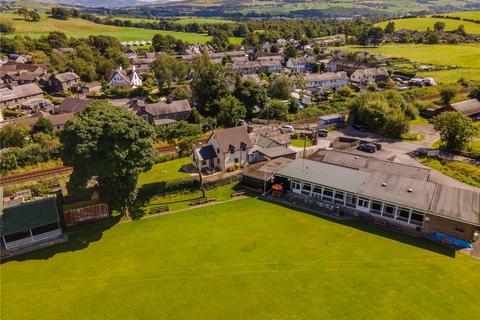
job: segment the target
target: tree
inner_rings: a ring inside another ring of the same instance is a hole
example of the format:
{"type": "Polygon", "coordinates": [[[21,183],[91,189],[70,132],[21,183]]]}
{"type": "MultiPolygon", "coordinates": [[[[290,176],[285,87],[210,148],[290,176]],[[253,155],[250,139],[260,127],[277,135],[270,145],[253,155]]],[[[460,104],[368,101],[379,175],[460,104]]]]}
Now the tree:
{"type": "Polygon", "coordinates": [[[181,81],[185,79],[188,73],[188,66],[185,62],[178,60],[174,57],[170,55],[162,53],[156,57],[152,67],[156,81],[160,87],[168,86],[169,87],[174,83],[181,81]]]}
{"type": "Polygon", "coordinates": [[[281,101],[277,100],[271,100],[263,110],[260,115],[262,119],[274,119],[284,121],[286,121],[288,116],[288,108],[287,104],[286,104],[281,101]]]}
{"type": "Polygon", "coordinates": [[[125,214],[136,198],[137,188],[137,180],[139,173],[149,170],[155,162],[155,151],[153,147],[155,140],[155,132],[152,126],[144,120],[123,108],[116,108],[107,102],[97,102],[89,105],[66,124],[60,136],[62,144],[61,156],[64,163],[74,169],[68,187],[71,191],[85,188],[88,181],[94,178],[98,184],[101,196],[109,205],[110,209],[119,209],[125,214]]]}
{"type": "Polygon", "coordinates": [[[53,126],[50,120],[46,118],[42,117],[35,123],[35,124],[32,128],[32,134],[38,133],[41,132],[48,134],[52,134],[53,130],[53,126]]]}
{"type": "Polygon", "coordinates": [[[240,121],[244,119],[246,114],[246,108],[238,99],[231,95],[229,95],[219,100],[218,105],[219,103],[220,111],[217,117],[219,123],[226,127],[232,127],[240,125],[240,121]]]}
{"type": "Polygon", "coordinates": [[[197,62],[194,66],[193,81],[190,83],[193,95],[193,98],[196,105],[201,114],[205,116],[214,116],[219,112],[219,108],[217,102],[222,98],[229,94],[229,89],[228,85],[229,81],[229,77],[225,68],[219,64],[212,64],[208,60],[204,61],[205,57],[201,57],[195,61],[197,62]]]}
{"type": "Polygon", "coordinates": [[[187,119],[188,122],[191,123],[196,124],[200,124],[201,118],[201,116],[196,107],[193,107],[187,119]]]}
{"type": "Polygon", "coordinates": [[[156,34],[152,39],[152,45],[156,52],[170,52],[172,49],[176,44],[176,39],[169,35],[156,34]]]}
{"type": "Polygon", "coordinates": [[[450,104],[451,100],[455,97],[457,93],[456,89],[450,86],[446,86],[448,87],[443,87],[440,91],[440,95],[443,103],[447,105],[448,104],[450,104]]]}
{"type": "Polygon", "coordinates": [[[296,114],[298,112],[300,105],[300,103],[298,99],[292,97],[289,99],[288,108],[288,112],[291,114],[296,114]]]}
{"type": "Polygon", "coordinates": [[[52,31],[54,32],[50,32],[47,36],[47,41],[53,49],[54,48],[59,48],[66,47],[68,42],[68,39],[64,32],[58,31],[52,31]]]}
{"type": "Polygon", "coordinates": [[[384,30],[385,34],[393,34],[395,31],[395,22],[391,21],[386,24],[388,25],[386,25],[384,30]]]}
{"type": "Polygon", "coordinates": [[[292,45],[288,44],[290,45],[287,45],[284,51],[285,61],[288,61],[288,59],[293,58],[295,58],[297,55],[296,49],[292,45]]]}
{"type": "Polygon", "coordinates": [[[246,107],[246,118],[251,119],[254,115],[256,109],[263,109],[265,105],[267,100],[267,96],[266,91],[263,86],[257,84],[252,81],[244,81],[237,86],[234,92],[234,96],[246,107]]]}
{"type": "Polygon", "coordinates": [[[53,7],[51,10],[52,17],[56,19],[58,19],[67,20],[70,15],[71,15],[69,9],[61,7],[53,7]]]}
{"type": "Polygon", "coordinates": [[[472,119],[460,112],[444,112],[434,118],[433,121],[434,129],[440,133],[441,140],[445,143],[447,148],[455,150],[462,150],[469,142],[475,133],[472,119]]]}
{"type": "Polygon", "coordinates": [[[270,97],[277,99],[286,100],[290,98],[291,86],[291,80],[287,77],[279,77],[272,81],[268,89],[268,93],[270,97]]]}
{"type": "Polygon", "coordinates": [[[29,14],[29,19],[32,21],[36,21],[34,22],[40,21],[41,17],[40,16],[37,12],[33,11],[30,11],[29,14]]]}
{"type": "Polygon", "coordinates": [[[0,22],[0,33],[11,33],[15,32],[15,28],[11,23],[7,22],[0,22]]]}
{"type": "Polygon", "coordinates": [[[454,32],[459,35],[464,36],[468,35],[467,34],[465,30],[465,28],[463,24],[461,26],[460,24],[454,32]]]}
{"type": "Polygon", "coordinates": [[[0,148],[19,147],[24,146],[29,133],[29,129],[25,126],[21,124],[17,123],[10,122],[0,128],[0,148]]]}
{"type": "Polygon", "coordinates": [[[368,38],[370,43],[373,44],[374,47],[380,45],[382,42],[385,35],[385,33],[383,29],[379,27],[373,27],[368,30],[368,38]]]}
{"type": "Polygon", "coordinates": [[[478,87],[473,88],[469,94],[469,96],[470,98],[480,100],[480,86],[476,86],[478,87]]]}
{"type": "Polygon", "coordinates": [[[211,40],[207,43],[212,46],[216,51],[225,51],[227,48],[229,44],[229,39],[227,34],[224,30],[215,29],[212,35],[212,40],[211,40]]]}
{"type": "Polygon", "coordinates": [[[438,44],[440,40],[440,39],[439,35],[435,32],[429,31],[431,32],[427,32],[427,34],[425,36],[425,40],[427,44],[438,44]]]}
{"type": "Polygon", "coordinates": [[[434,23],[434,30],[439,32],[443,32],[444,30],[446,25],[445,22],[438,21],[434,23]]]}

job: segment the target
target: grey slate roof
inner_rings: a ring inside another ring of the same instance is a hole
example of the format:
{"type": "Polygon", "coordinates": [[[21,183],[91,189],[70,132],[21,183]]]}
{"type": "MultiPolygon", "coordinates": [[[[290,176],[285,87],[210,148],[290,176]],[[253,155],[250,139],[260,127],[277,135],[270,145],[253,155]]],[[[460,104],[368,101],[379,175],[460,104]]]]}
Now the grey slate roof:
{"type": "Polygon", "coordinates": [[[234,146],[235,150],[239,150],[242,143],[246,145],[247,148],[252,146],[252,143],[245,127],[240,126],[238,127],[228,128],[223,130],[215,131],[212,134],[211,138],[214,138],[217,142],[219,146],[221,153],[228,153],[230,145],[234,146]]]}
{"type": "Polygon", "coordinates": [[[76,73],[72,72],[64,72],[66,73],[61,73],[54,75],[54,78],[60,82],[62,83],[75,80],[79,80],[80,78],[76,73]]]}
{"type": "Polygon", "coordinates": [[[258,148],[257,151],[262,154],[270,158],[276,158],[291,155],[297,153],[295,151],[286,147],[280,146],[276,146],[278,147],[262,148],[258,148]]]}
{"type": "Polygon", "coordinates": [[[187,112],[191,111],[191,107],[188,100],[184,99],[185,100],[180,100],[174,101],[170,103],[162,102],[151,104],[147,104],[145,107],[145,111],[153,116],[183,112],[187,112]]]}
{"type": "Polygon", "coordinates": [[[216,157],[216,154],[214,149],[213,146],[209,145],[208,145],[200,147],[196,150],[199,157],[199,160],[207,160],[212,159],[216,157]]]}
{"type": "Polygon", "coordinates": [[[65,98],[62,102],[56,109],[59,113],[75,113],[75,114],[80,112],[91,102],[93,102],[91,100],[72,98],[65,98]]]}
{"type": "Polygon", "coordinates": [[[476,99],[470,99],[472,100],[468,100],[452,104],[451,105],[452,108],[457,111],[460,112],[464,113],[466,115],[471,115],[475,114],[480,113],[480,101],[476,99]]]}
{"type": "Polygon", "coordinates": [[[339,80],[348,80],[349,78],[346,73],[347,72],[338,72],[336,73],[332,72],[328,72],[326,73],[318,73],[308,74],[304,77],[304,81],[307,82],[332,81],[339,80]]]}

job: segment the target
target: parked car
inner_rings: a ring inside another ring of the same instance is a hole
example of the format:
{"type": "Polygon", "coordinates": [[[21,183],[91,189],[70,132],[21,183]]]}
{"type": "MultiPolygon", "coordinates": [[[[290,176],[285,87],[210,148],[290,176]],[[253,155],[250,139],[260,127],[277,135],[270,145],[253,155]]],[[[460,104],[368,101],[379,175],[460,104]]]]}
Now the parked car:
{"type": "Polygon", "coordinates": [[[318,137],[327,137],[328,135],[328,130],[324,129],[318,129],[317,132],[318,137]]]}
{"type": "Polygon", "coordinates": [[[360,144],[357,148],[358,150],[370,153],[375,153],[377,151],[377,147],[373,144],[369,143],[365,144],[360,144]]]}
{"type": "Polygon", "coordinates": [[[364,132],[366,131],[366,127],[364,125],[360,124],[354,124],[352,127],[356,130],[361,131],[359,132],[364,132]]]}
{"type": "Polygon", "coordinates": [[[292,125],[284,124],[286,125],[283,125],[280,129],[282,133],[295,133],[295,131],[292,125]]]}

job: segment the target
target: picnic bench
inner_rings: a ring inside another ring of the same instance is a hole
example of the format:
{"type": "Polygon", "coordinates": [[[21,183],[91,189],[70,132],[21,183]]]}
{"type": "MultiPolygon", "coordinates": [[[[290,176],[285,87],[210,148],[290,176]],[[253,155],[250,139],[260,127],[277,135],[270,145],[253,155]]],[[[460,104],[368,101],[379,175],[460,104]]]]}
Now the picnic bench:
{"type": "Polygon", "coordinates": [[[161,205],[163,206],[159,206],[154,208],[150,210],[150,214],[154,214],[164,212],[169,211],[169,206],[167,205],[161,205]]]}
{"type": "Polygon", "coordinates": [[[208,198],[204,197],[206,198],[202,198],[191,200],[189,205],[192,206],[203,204],[216,201],[216,198],[208,198]]]}
{"type": "Polygon", "coordinates": [[[234,197],[237,197],[245,195],[245,192],[244,191],[240,191],[238,192],[233,192],[231,195],[232,199],[234,197]]]}

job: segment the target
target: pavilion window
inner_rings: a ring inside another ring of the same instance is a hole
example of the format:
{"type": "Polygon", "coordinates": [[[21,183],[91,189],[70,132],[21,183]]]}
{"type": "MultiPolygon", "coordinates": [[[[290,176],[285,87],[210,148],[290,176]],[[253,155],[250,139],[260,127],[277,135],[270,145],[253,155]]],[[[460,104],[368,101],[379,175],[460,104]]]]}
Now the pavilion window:
{"type": "Polygon", "coordinates": [[[332,202],[333,198],[333,191],[332,189],[324,188],[323,195],[322,199],[326,201],[332,202]]]}
{"type": "Polygon", "coordinates": [[[367,199],[363,198],[359,198],[358,201],[358,206],[364,208],[368,209],[370,205],[370,201],[367,199]]]}
{"type": "Polygon", "coordinates": [[[400,221],[407,222],[409,221],[410,215],[410,210],[406,208],[399,207],[397,211],[397,215],[396,219],[400,221]]]}
{"type": "Polygon", "coordinates": [[[410,223],[418,226],[422,226],[423,225],[424,215],[420,212],[416,211],[412,211],[412,213],[410,219],[410,223]]]}
{"type": "Polygon", "coordinates": [[[310,184],[305,184],[307,183],[303,184],[302,193],[302,194],[306,195],[310,195],[311,193],[312,188],[310,184]]]}
{"type": "Polygon", "coordinates": [[[312,196],[320,198],[322,194],[322,188],[319,186],[314,186],[312,196]]]}
{"type": "Polygon", "coordinates": [[[296,181],[292,181],[291,184],[291,188],[296,190],[300,190],[301,188],[301,187],[300,183],[296,181]]]}
{"type": "Polygon", "coordinates": [[[383,210],[383,216],[393,219],[394,219],[395,215],[395,206],[389,205],[390,204],[385,204],[383,210]]]}
{"type": "Polygon", "coordinates": [[[376,214],[381,214],[382,208],[382,202],[372,201],[372,206],[371,204],[370,212],[376,214]]]}
{"type": "Polygon", "coordinates": [[[346,197],[346,206],[350,207],[355,208],[357,202],[357,198],[356,196],[351,194],[347,194],[346,197]]]}
{"type": "Polygon", "coordinates": [[[344,201],[345,195],[343,192],[336,191],[335,194],[334,199],[334,203],[335,203],[339,204],[344,205],[344,201]]]}

